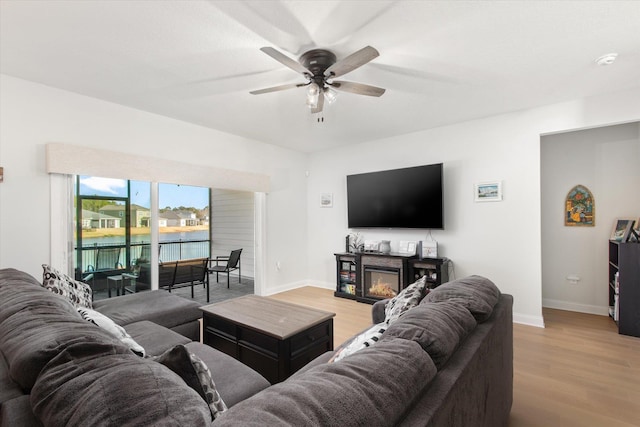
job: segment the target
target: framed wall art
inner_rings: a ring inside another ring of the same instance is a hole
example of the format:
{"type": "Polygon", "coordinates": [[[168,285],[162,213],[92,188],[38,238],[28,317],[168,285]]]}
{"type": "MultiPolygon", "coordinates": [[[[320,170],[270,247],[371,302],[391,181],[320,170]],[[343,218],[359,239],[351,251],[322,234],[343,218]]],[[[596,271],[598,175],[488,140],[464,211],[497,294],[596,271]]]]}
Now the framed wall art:
{"type": "Polygon", "coordinates": [[[320,207],[327,208],[332,208],[333,206],[333,194],[331,193],[322,193],[320,197],[320,207]]]}
{"type": "Polygon", "coordinates": [[[474,200],[477,202],[502,201],[502,181],[489,181],[487,182],[476,183],[474,186],[474,200]]]}
{"type": "Polygon", "coordinates": [[[565,201],[565,207],[564,218],[565,226],[595,226],[595,201],[593,195],[589,189],[582,185],[575,185],[567,194],[565,201]]]}
{"type": "Polygon", "coordinates": [[[614,240],[620,242],[625,242],[628,240],[631,233],[631,230],[635,221],[634,219],[626,218],[616,219],[615,225],[610,237],[610,240],[614,240]]]}

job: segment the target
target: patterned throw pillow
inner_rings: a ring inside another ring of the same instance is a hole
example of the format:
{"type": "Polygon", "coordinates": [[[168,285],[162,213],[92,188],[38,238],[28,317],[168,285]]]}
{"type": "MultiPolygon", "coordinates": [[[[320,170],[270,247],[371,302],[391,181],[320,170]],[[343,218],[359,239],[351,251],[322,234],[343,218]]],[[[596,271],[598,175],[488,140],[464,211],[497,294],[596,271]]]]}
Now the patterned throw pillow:
{"type": "Polygon", "coordinates": [[[92,301],[92,291],[89,285],[75,280],[65,274],[46,264],[43,264],[43,281],[42,286],[54,293],[62,296],[66,298],[76,307],[93,308],[92,301]]]}
{"type": "Polygon", "coordinates": [[[354,353],[364,348],[369,347],[378,342],[388,326],[385,322],[383,322],[373,326],[357,336],[344,347],[338,350],[329,361],[329,363],[337,362],[345,357],[354,353]]]}
{"type": "Polygon", "coordinates": [[[146,355],[145,349],[134,340],[126,331],[122,326],[118,325],[110,318],[94,310],[82,307],[77,307],[77,310],[83,318],[108,332],[117,338],[133,352],[140,357],[145,357],[146,355]]]}
{"type": "Polygon", "coordinates": [[[410,309],[418,305],[424,296],[424,292],[426,285],[426,277],[424,276],[419,280],[405,288],[395,297],[388,302],[385,308],[385,320],[382,322],[373,326],[357,336],[343,348],[338,350],[335,354],[329,361],[329,363],[336,362],[364,348],[369,347],[379,341],[382,335],[391,324],[410,309]]]}
{"type": "Polygon", "coordinates": [[[424,296],[424,292],[426,285],[426,276],[424,276],[404,289],[395,297],[388,302],[385,308],[385,323],[389,325],[410,309],[418,305],[424,296]]]}
{"type": "Polygon", "coordinates": [[[227,410],[227,407],[219,394],[211,377],[210,370],[202,360],[194,354],[189,352],[183,345],[178,345],[168,350],[161,355],[153,358],[157,362],[166,366],[179,376],[193,389],[201,396],[208,405],[213,419],[217,417],[223,412],[227,410]]]}

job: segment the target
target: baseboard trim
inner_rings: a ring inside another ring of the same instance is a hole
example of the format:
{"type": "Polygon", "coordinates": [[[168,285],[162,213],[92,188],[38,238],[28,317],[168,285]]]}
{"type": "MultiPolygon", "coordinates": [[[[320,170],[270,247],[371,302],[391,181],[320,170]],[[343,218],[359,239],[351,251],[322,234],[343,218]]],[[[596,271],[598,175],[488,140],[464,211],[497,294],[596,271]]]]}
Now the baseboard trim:
{"type": "Polygon", "coordinates": [[[545,328],[544,319],[542,316],[535,316],[517,313],[513,313],[513,322],[516,323],[531,326],[542,328],[545,328]]]}
{"type": "Polygon", "coordinates": [[[542,302],[543,307],[548,308],[591,314],[606,316],[608,316],[608,307],[589,305],[559,300],[549,299],[543,299],[542,302]]]}

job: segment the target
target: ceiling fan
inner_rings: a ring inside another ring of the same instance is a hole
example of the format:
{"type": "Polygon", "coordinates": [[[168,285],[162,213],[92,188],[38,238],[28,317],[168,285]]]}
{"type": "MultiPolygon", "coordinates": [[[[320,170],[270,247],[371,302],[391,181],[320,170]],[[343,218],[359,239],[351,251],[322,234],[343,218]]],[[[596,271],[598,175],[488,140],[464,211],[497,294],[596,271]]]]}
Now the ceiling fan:
{"type": "Polygon", "coordinates": [[[335,54],[325,49],[313,49],[302,54],[297,62],[271,47],[264,47],[260,50],[294,71],[301,73],[307,81],[303,83],[296,83],[281,85],[249,92],[256,95],[307,86],[307,104],[310,108],[311,113],[317,113],[322,112],[325,99],[330,103],[334,101],[336,96],[334,89],[355,94],[379,97],[384,93],[386,89],[364,84],[334,79],[350,72],[379,56],[379,52],[370,45],[338,61],[335,54]]]}

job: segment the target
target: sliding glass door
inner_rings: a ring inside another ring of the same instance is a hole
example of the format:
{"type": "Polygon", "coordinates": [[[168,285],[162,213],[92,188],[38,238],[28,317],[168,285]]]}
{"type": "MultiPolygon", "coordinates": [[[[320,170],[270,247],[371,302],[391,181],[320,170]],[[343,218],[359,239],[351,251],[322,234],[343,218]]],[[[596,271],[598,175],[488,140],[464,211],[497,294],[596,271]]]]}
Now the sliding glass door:
{"type": "Polygon", "coordinates": [[[158,184],[158,196],[161,208],[157,218],[153,218],[151,206],[151,183],[145,182],[85,176],[77,176],[74,204],[74,261],[76,278],[90,284],[97,299],[129,291],[137,292],[151,289],[152,251],[157,251],[160,263],[195,258],[209,258],[211,241],[209,224],[210,212],[210,192],[208,188],[165,184],[158,184]],[[151,239],[152,221],[157,221],[159,233],[159,244],[154,250],[151,239]]]}

